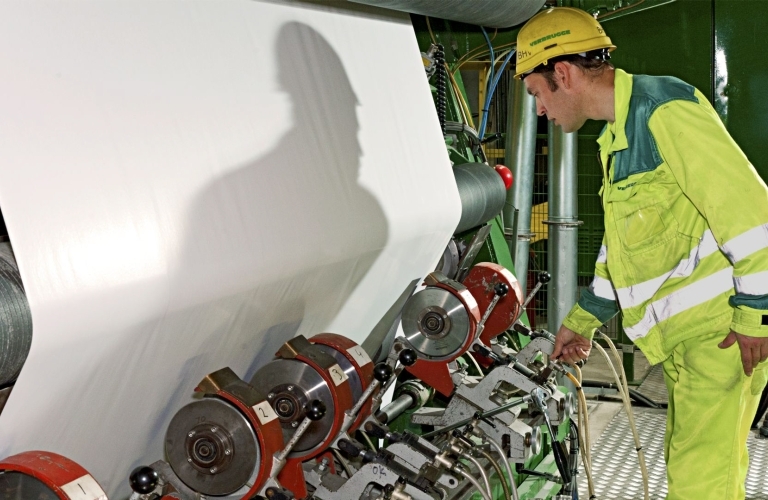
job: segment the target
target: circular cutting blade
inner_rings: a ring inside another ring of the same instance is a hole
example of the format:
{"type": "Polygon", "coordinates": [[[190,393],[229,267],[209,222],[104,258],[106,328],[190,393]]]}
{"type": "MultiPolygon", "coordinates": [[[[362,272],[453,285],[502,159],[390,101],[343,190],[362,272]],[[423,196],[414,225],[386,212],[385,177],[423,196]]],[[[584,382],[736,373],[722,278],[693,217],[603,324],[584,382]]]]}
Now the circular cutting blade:
{"type": "Polygon", "coordinates": [[[463,303],[454,295],[443,289],[435,287],[428,287],[413,295],[405,305],[402,314],[402,324],[404,333],[407,340],[420,357],[436,360],[446,359],[456,354],[466,342],[470,332],[470,322],[469,315],[463,303]]]}
{"type": "Polygon", "coordinates": [[[362,383],[360,376],[355,367],[344,354],[332,347],[319,343],[314,345],[323,352],[333,357],[339,365],[342,370],[347,376],[349,379],[349,383],[352,394],[352,399],[354,403],[359,399],[363,392],[362,383]]]}
{"type": "Polygon", "coordinates": [[[336,417],[333,395],[325,380],[313,367],[301,361],[289,359],[278,359],[267,364],[257,371],[251,379],[251,385],[271,394],[270,403],[281,418],[281,424],[283,429],[284,441],[288,442],[305,416],[303,405],[314,399],[322,401],[326,407],[326,415],[319,420],[312,422],[294,447],[289,457],[293,458],[307,455],[311,452],[327,438],[336,417]],[[286,401],[296,407],[294,412],[289,413],[280,408],[280,403],[286,401]]]}
{"type": "Polygon", "coordinates": [[[261,451],[254,431],[246,417],[235,407],[223,400],[216,398],[204,398],[182,408],[173,418],[166,433],[165,446],[169,463],[178,477],[192,489],[206,495],[220,496],[234,493],[251,480],[260,463],[261,451]]]}

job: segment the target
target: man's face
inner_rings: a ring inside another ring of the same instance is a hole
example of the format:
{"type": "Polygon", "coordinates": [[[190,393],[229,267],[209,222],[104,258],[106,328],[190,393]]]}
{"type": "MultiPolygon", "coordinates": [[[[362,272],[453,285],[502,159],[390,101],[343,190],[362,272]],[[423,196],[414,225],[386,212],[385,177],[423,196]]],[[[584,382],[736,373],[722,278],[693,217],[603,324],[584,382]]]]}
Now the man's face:
{"type": "MultiPolygon", "coordinates": [[[[524,78],[524,83],[529,94],[535,97],[537,113],[540,116],[546,115],[549,120],[562,127],[565,132],[574,132],[581,128],[586,120],[579,111],[576,100],[574,95],[561,85],[556,91],[551,90],[547,81],[543,75],[537,73],[533,73],[524,78]]],[[[557,78],[557,71],[554,76],[557,78]]]]}

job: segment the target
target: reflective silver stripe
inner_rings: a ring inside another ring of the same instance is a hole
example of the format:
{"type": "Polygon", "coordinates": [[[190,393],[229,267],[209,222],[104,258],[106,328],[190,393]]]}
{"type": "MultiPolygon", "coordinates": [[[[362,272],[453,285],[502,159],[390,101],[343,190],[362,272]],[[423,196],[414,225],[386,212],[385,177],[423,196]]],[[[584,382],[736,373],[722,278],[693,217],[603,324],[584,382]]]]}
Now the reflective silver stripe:
{"type": "Polygon", "coordinates": [[[616,290],[616,294],[623,309],[627,309],[638,306],[651,299],[666,281],[670,278],[682,278],[690,276],[699,264],[702,259],[718,251],[718,246],[716,241],[712,232],[708,229],[704,233],[700,240],[700,244],[691,250],[688,257],[680,261],[674,269],[659,276],[643,282],[616,290]]]}
{"type": "Polygon", "coordinates": [[[602,278],[598,276],[595,276],[593,281],[590,286],[591,291],[598,297],[609,300],[614,301],[616,300],[614,290],[612,284],[609,280],[602,278]]]}
{"type": "Polygon", "coordinates": [[[601,245],[601,246],[597,259],[597,263],[603,263],[603,264],[607,263],[607,248],[605,245],[601,245]]]}
{"type": "Polygon", "coordinates": [[[733,280],[735,287],[737,293],[752,295],[764,295],[768,294],[768,270],[739,277],[734,277],[733,280]]]}
{"type": "Polygon", "coordinates": [[[728,291],[733,288],[733,280],[732,276],[733,268],[728,267],[720,271],[676,291],[648,305],[643,318],[637,324],[625,328],[626,334],[633,340],[643,337],[657,324],[687,310],[691,309],[728,291]]]}
{"type": "Polygon", "coordinates": [[[739,235],[724,243],[722,247],[723,251],[734,265],[739,261],[757,251],[763,249],[768,248],[768,223],[755,227],[739,235]]]}

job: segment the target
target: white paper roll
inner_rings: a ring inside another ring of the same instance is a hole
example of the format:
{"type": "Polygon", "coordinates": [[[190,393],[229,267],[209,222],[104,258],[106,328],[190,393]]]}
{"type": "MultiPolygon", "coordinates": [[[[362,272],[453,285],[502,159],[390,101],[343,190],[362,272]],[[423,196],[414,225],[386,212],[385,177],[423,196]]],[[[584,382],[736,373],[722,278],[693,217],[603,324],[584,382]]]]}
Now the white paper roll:
{"type": "Polygon", "coordinates": [[[410,281],[426,274],[435,265],[460,216],[459,200],[409,18],[342,2],[335,7],[306,2],[204,1],[16,1],[0,3],[0,46],[4,47],[0,75],[0,136],[4,137],[0,167],[0,201],[30,302],[34,331],[31,353],[0,420],[0,457],[35,448],[58,452],[84,465],[115,499],[128,493],[126,477],[134,466],[163,458],[162,439],[171,416],[190,400],[194,386],[208,373],[228,365],[246,380],[291,336],[331,331],[361,341],[410,281]]]}

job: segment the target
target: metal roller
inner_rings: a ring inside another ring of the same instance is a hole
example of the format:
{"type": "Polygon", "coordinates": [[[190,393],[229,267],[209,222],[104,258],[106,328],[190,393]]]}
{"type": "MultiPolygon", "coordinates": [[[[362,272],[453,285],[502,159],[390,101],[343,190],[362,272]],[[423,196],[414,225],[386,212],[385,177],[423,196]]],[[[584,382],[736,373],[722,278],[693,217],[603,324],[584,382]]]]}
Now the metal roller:
{"type": "Polygon", "coordinates": [[[15,381],[26,359],[31,345],[32,335],[32,325],[31,314],[18,269],[10,244],[6,243],[0,243],[0,387],[15,381]]]}
{"type": "Polygon", "coordinates": [[[492,168],[482,163],[468,163],[454,166],[453,170],[461,201],[462,213],[458,226],[454,232],[459,233],[478,226],[490,220],[501,212],[506,200],[506,189],[500,175],[492,168]]]}
{"type": "Polygon", "coordinates": [[[81,466],[75,462],[65,457],[49,451],[28,451],[0,460],[0,497],[4,500],[55,500],[106,499],[107,497],[99,483],[81,466]]]}
{"type": "Polygon", "coordinates": [[[435,271],[440,272],[450,279],[455,279],[457,273],[459,268],[460,254],[455,239],[452,238],[446,247],[436,267],[435,271]]]}
{"type": "Polygon", "coordinates": [[[465,306],[455,295],[441,288],[433,287],[427,287],[414,295],[405,305],[402,315],[402,326],[407,341],[420,356],[432,360],[442,360],[451,358],[463,347],[471,333],[470,318],[465,306]]]}
{"type": "Polygon", "coordinates": [[[353,400],[357,401],[363,393],[363,386],[362,381],[355,366],[350,362],[348,358],[339,351],[329,346],[321,344],[315,344],[321,351],[333,357],[339,365],[342,370],[348,377],[352,394],[353,400]]]}
{"type": "Polygon", "coordinates": [[[267,399],[277,414],[283,430],[284,440],[288,441],[305,416],[304,406],[311,400],[316,399],[324,403],[327,409],[325,418],[312,422],[293,450],[289,458],[306,455],[327,438],[335,419],[335,408],[333,394],[323,377],[311,366],[298,360],[286,359],[278,359],[267,364],[255,373],[250,384],[268,391],[267,399]]]}
{"type": "Polygon", "coordinates": [[[248,419],[236,408],[226,401],[216,398],[206,398],[183,407],[173,418],[166,433],[165,448],[169,463],[178,477],[190,488],[205,495],[221,496],[236,492],[254,480],[262,460],[262,453],[255,433],[248,419]]]}
{"type": "Polygon", "coordinates": [[[520,24],[526,21],[542,8],[546,0],[485,0],[481,2],[474,0],[351,0],[351,1],[400,11],[445,19],[494,28],[506,28],[520,24]]]}

